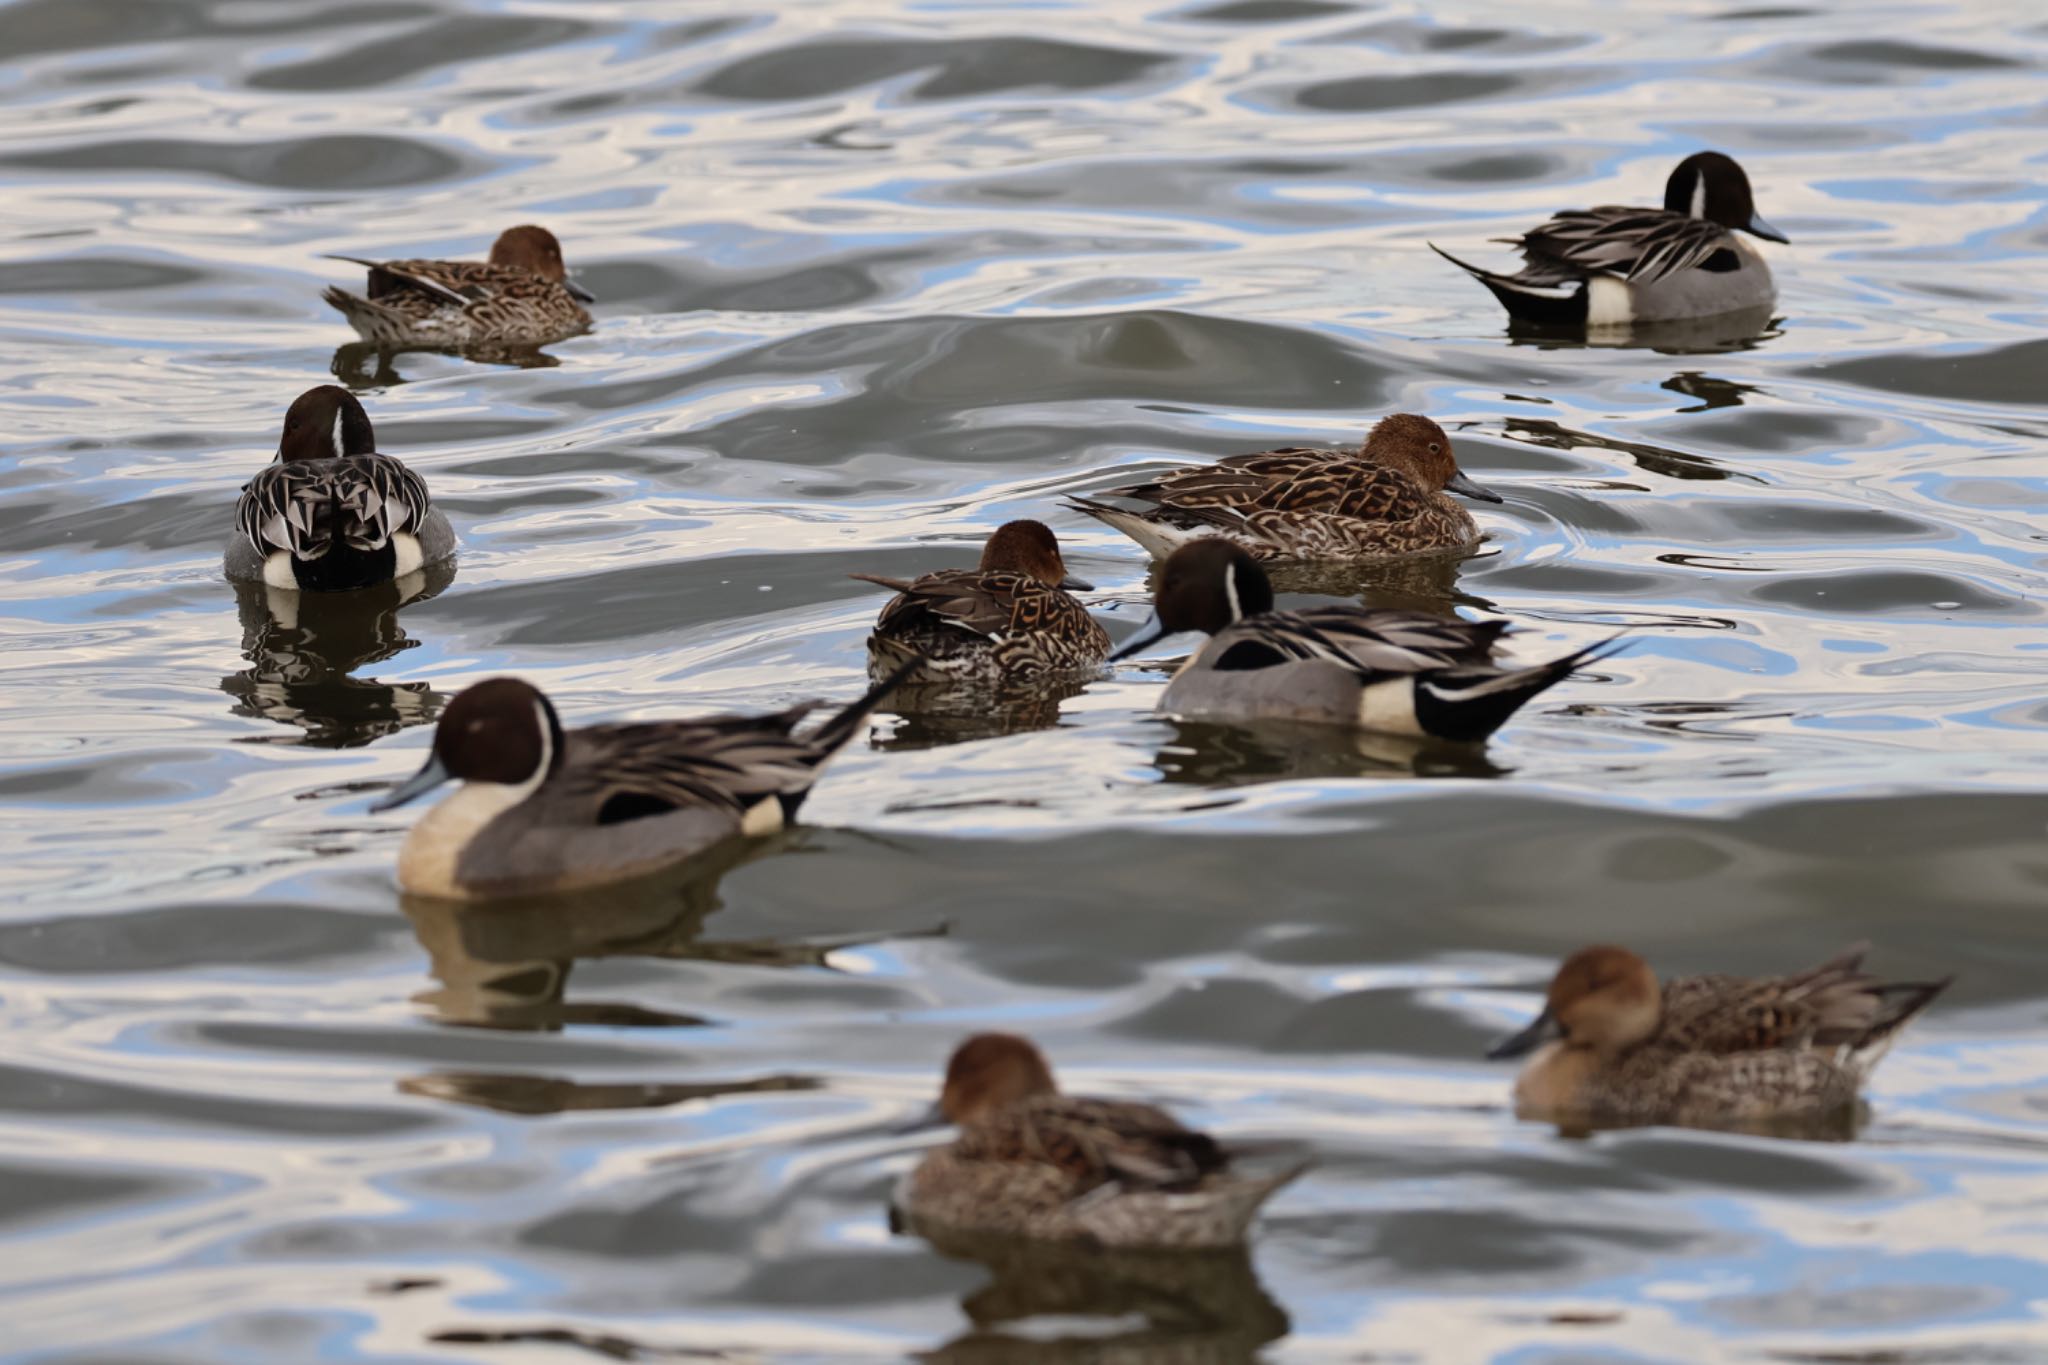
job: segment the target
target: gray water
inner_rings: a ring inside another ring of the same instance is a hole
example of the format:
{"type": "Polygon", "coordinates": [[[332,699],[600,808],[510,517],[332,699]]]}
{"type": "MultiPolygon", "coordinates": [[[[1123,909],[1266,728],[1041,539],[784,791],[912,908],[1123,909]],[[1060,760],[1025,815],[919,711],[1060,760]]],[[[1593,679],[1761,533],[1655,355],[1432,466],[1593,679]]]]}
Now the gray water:
{"type": "Polygon", "coordinates": [[[0,1027],[0,1351],[49,1362],[1016,1358],[1096,1360],[2048,1360],[2047,640],[2042,629],[2048,321],[2043,19],[2035,4],[1380,6],[1330,3],[695,6],[617,3],[204,4],[189,0],[32,0],[0,7],[0,801],[0,1027]],[[1141,470],[1304,438],[1344,441],[1401,408],[1438,416],[1473,475],[1504,493],[1481,554],[1430,582],[1364,584],[1367,596],[1509,615],[1530,659],[1638,626],[1634,648],[1543,697],[1477,756],[1177,724],[1148,714],[1162,674],[1134,666],[1056,705],[979,718],[885,715],[827,771],[798,834],[700,884],[495,916],[400,903],[392,865],[411,811],[368,815],[373,792],[417,766],[437,707],[469,681],[512,670],[544,686],[573,723],[854,696],[877,592],[845,576],[963,564],[1001,520],[1048,515],[1115,634],[1143,618],[1146,568],[1127,542],[1054,503],[1141,470]],[[1825,1144],[1652,1129],[1576,1141],[1514,1118],[1486,1043],[1526,1019],[1557,956],[1596,938],[1630,942],[1666,971],[1788,969],[1867,937],[1883,971],[1960,978],[1877,1073],[1857,1140],[1825,1144]],[[1055,1257],[991,1269],[888,1234],[882,1202],[922,1139],[898,1135],[962,1033],[994,1025],[1038,1036],[1072,1086],[1153,1097],[1228,1135],[1304,1138],[1321,1164],[1273,1203],[1249,1258],[1174,1268],[1055,1257]],[[1778,227],[1776,316],[1620,347],[1526,341],[1426,241],[1472,256],[1558,207],[1656,199],[1672,164],[1703,145],[1737,155],[1778,227]],[[218,578],[235,490],[272,452],[284,406],[333,371],[359,387],[385,448],[426,475],[463,539],[457,574],[428,600],[288,630],[218,578]],[[522,220],[552,226],[599,303],[596,328],[527,368],[407,354],[379,370],[317,294],[357,272],[322,255],[471,255],[522,220]]]}

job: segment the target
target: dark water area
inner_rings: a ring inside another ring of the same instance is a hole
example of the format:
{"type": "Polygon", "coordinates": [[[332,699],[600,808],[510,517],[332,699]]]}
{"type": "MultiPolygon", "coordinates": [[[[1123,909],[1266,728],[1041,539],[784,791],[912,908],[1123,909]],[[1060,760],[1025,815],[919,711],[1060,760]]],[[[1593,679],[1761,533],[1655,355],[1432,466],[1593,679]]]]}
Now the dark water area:
{"type": "Polygon", "coordinates": [[[768,13],[684,4],[28,0],[0,8],[0,998],[0,1351],[35,1361],[847,1360],[2014,1361],[2048,1359],[2048,639],[2043,574],[2048,502],[2048,24],[2036,6],[1148,4],[793,5],[768,13]],[[1366,600],[1507,615],[1531,660],[1634,627],[1635,646],[1542,697],[1479,754],[1156,718],[1159,668],[1131,665],[1069,697],[986,715],[884,715],[827,771],[795,833],[682,881],[499,914],[405,901],[392,869],[411,811],[370,815],[369,800],[418,766],[437,710],[469,681],[517,671],[579,723],[856,696],[878,593],[846,576],[967,564],[1002,520],[1045,515],[1116,636],[1146,614],[1146,564],[1126,540],[1056,504],[1147,471],[1291,440],[1350,441],[1390,409],[1434,414],[1488,487],[1481,552],[1432,574],[1361,576],[1366,600]],[[1790,969],[1863,938],[1881,971],[1959,979],[1876,1073],[1857,1138],[1829,1144],[1657,1129],[1571,1140],[1515,1117],[1489,1042],[1528,1019],[1554,960],[1585,941],[1626,941],[1667,971],[1790,969]],[[1075,1087],[1151,1097],[1226,1135],[1307,1140],[1320,1164],[1270,1205],[1249,1258],[953,1257],[888,1231],[884,1198],[926,1140],[901,1134],[964,1032],[1030,1031],[1075,1087]],[[1705,145],[1736,155],[1790,246],[1769,246],[1777,309],[1606,345],[1511,334],[1493,300],[1425,246],[1505,261],[1499,238],[1566,206],[1655,201],[1675,161],[1705,145]],[[218,569],[237,488],[271,453],[290,398],[335,374],[359,389],[385,449],[425,475],[462,539],[458,566],[421,592],[280,617],[218,569]],[[472,256],[521,221],[548,224],[597,303],[595,330],[518,364],[365,354],[318,293],[360,273],[323,256],[472,256]]]}

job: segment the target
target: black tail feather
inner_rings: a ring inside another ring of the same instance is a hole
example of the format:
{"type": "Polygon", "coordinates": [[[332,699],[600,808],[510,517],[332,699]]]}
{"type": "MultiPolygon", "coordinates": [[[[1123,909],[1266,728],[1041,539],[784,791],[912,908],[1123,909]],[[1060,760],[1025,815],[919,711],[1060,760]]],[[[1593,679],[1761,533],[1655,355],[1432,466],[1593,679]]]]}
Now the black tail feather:
{"type": "Polygon", "coordinates": [[[857,729],[888,695],[926,662],[926,655],[918,654],[892,671],[868,690],[862,697],[834,715],[809,736],[810,741],[823,755],[834,751],[846,743],[857,729]]]}

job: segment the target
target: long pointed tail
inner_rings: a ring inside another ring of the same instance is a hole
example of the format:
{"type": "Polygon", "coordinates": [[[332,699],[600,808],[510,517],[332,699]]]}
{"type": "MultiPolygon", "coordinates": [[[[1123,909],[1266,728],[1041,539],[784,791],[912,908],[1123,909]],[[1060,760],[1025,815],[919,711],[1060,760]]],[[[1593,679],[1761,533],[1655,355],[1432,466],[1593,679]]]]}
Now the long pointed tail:
{"type": "Polygon", "coordinates": [[[1588,663],[1605,659],[1631,643],[1622,633],[1550,661],[1526,668],[1499,672],[1488,669],[1447,669],[1417,680],[1414,692],[1418,722],[1426,734],[1456,741],[1472,742],[1484,739],[1500,727],[1517,710],[1588,663]]]}
{"type": "Polygon", "coordinates": [[[873,686],[859,699],[835,714],[809,736],[809,741],[822,755],[831,753],[846,743],[855,731],[895,688],[901,684],[925,662],[925,655],[919,654],[902,664],[873,686]]]}

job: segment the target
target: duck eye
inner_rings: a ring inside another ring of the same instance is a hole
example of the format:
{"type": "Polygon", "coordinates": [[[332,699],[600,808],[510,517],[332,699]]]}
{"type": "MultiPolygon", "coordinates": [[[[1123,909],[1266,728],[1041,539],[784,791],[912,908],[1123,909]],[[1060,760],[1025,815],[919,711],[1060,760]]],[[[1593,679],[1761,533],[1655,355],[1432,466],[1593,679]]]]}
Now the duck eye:
{"type": "Polygon", "coordinates": [[[1428,447],[1431,454],[1441,453],[1441,445],[1435,442],[1431,442],[1428,447]]]}

